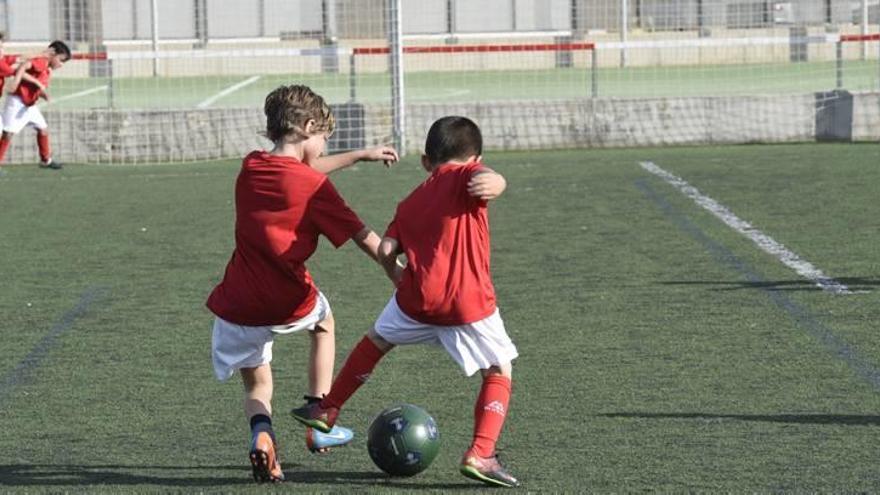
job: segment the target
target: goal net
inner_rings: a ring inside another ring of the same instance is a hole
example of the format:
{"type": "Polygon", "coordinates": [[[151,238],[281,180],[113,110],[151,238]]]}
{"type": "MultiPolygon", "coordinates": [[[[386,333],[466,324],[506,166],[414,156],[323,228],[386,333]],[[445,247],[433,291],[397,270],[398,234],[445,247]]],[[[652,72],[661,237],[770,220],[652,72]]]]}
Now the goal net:
{"type": "MultiPolygon", "coordinates": [[[[6,33],[5,53],[36,56],[53,38],[67,41],[75,51],[74,59],[52,75],[49,102],[41,102],[59,158],[70,161],[107,163],[199,160],[241,156],[249,150],[271,145],[260,134],[265,123],[261,105],[267,92],[282,84],[307,84],[329,100],[340,123],[330,146],[335,151],[392,142],[410,152],[419,152],[429,123],[446,114],[462,114],[473,118],[483,129],[487,149],[530,149],[572,147],[880,139],[880,0],[793,0],[786,2],[735,0],[0,0],[0,28],[6,33]]],[[[8,157],[13,161],[35,161],[37,152],[28,138],[17,139],[8,157]]]]}

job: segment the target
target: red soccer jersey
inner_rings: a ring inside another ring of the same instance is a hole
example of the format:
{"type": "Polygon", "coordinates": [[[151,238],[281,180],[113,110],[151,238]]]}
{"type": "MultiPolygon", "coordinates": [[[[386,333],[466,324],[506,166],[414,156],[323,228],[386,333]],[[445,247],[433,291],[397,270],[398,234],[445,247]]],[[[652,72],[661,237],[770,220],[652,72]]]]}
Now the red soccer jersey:
{"type": "Polygon", "coordinates": [[[18,57],[14,55],[6,55],[1,57],[0,58],[0,92],[2,92],[5,82],[5,78],[12,76],[16,73],[12,66],[18,61],[18,57]]]}
{"type": "Polygon", "coordinates": [[[245,157],[235,186],[235,249],[226,269],[224,277],[209,296],[207,306],[214,314],[232,323],[251,326],[276,325],[291,323],[305,316],[315,307],[317,290],[304,263],[317,248],[319,233],[328,238],[338,248],[365,226],[347,205],[327,177],[294,158],[275,156],[263,151],[254,151],[245,157]]]}
{"type": "MultiPolygon", "coordinates": [[[[26,72],[36,78],[44,87],[48,87],[51,71],[49,64],[48,58],[44,57],[37,57],[30,60],[32,67],[26,72]]],[[[39,98],[40,91],[36,85],[27,81],[22,80],[18,88],[16,89],[15,94],[19,96],[25,105],[30,106],[36,103],[39,98]]]]}
{"type": "Polygon", "coordinates": [[[384,235],[396,239],[407,257],[408,264],[397,290],[396,300],[402,311],[412,318],[427,324],[447,326],[471,323],[489,317],[496,310],[496,298],[490,275],[490,241],[487,202],[472,197],[467,191],[467,184],[474,173],[484,167],[478,163],[470,163],[465,165],[447,164],[435,168],[432,175],[399,204],[394,218],[384,235]]]}

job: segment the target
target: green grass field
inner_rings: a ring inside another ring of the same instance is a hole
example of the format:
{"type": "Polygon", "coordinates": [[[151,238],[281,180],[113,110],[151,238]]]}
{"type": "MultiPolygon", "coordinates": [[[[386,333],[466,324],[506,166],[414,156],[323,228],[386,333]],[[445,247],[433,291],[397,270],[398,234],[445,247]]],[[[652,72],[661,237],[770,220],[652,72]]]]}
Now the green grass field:
{"type": "MultiPolygon", "coordinates": [[[[509,191],[492,206],[493,270],[503,318],[522,355],[514,364],[514,396],[500,445],[507,463],[529,492],[875,492],[880,486],[880,337],[876,331],[880,315],[880,144],[795,145],[571,151],[487,154],[486,162],[508,177],[509,191]],[[647,159],[684,179],[859,294],[835,295],[819,290],[638,164],[647,159]]],[[[452,361],[436,348],[414,347],[394,350],[344,410],[342,422],[357,431],[353,445],[325,457],[307,454],[300,427],[286,413],[304,394],[308,339],[300,334],[279,339],[275,347],[276,424],[289,483],[273,488],[253,486],[246,456],[248,433],[241,409],[241,384],[215,382],[210,362],[210,315],[202,304],[219,277],[232,250],[232,191],[237,161],[191,164],[128,166],[70,166],[59,172],[14,165],[0,181],[0,336],[0,493],[56,493],[213,492],[460,493],[483,490],[457,473],[457,462],[470,437],[472,406],[480,380],[464,378],[452,361]],[[426,407],[438,420],[443,444],[434,465],[413,479],[387,479],[372,465],[365,448],[365,431],[373,415],[390,404],[406,401],[426,407]]],[[[336,251],[324,242],[309,266],[331,302],[338,322],[338,364],[376,317],[392,291],[378,269],[350,244],[336,251]]],[[[335,174],[334,183],[369,224],[383,230],[397,201],[425,176],[411,156],[393,170],[369,164],[335,174]]]]}
{"type": "MultiPolygon", "coordinates": [[[[602,97],[648,97],[715,96],[767,94],[804,94],[835,89],[836,73],[833,61],[785,64],[745,64],[666,67],[602,68],[597,71],[597,96],[602,97]]],[[[530,99],[584,98],[592,94],[592,73],[583,68],[548,70],[513,70],[458,72],[411,72],[406,75],[406,95],[409,102],[445,102],[530,99]]],[[[51,93],[59,101],[48,108],[57,109],[94,108],[191,108],[255,74],[233,76],[121,78],[112,82],[112,92],[97,89],[111,84],[107,78],[72,79],[58,78],[52,82],[51,93]],[[90,90],[94,92],[71,98],[70,95],[90,90]]],[[[334,103],[349,101],[351,88],[348,73],[335,74],[304,74],[264,75],[258,80],[214,101],[211,107],[259,106],[268,92],[280,85],[295,82],[310,85],[334,103]]],[[[877,90],[880,86],[880,73],[877,60],[846,62],[843,69],[843,87],[851,91],[877,90]]],[[[357,101],[387,103],[390,98],[389,74],[376,73],[357,75],[355,92],[357,101]]]]}

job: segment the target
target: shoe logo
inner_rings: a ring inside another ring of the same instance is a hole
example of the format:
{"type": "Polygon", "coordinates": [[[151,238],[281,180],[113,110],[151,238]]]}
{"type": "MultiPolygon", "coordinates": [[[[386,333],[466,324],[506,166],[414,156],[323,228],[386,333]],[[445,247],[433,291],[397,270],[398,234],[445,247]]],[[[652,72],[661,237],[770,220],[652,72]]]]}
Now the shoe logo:
{"type": "Polygon", "coordinates": [[[366,374],[356,375],[356,379],[362,383],[363,383],[367,382],[371,375],[370,373],[364,373],[366,374]]]}
{"type": "Polygon", "coordinates": [[[492,401],[487,405],[483,407],[485,411],[493,412],[502,416],[506,415],[505,414],[505,408],[503,404],[499,401],[492,401]]]}
{"type": "Polygon", "coordinates": [[[322,437],[337,440],[343,440],[347,439],[347,435],[344,431],[338,430],[334,428],[331,432],[327,433],[323,433],[315,430],[315,433],[322,437]]]}

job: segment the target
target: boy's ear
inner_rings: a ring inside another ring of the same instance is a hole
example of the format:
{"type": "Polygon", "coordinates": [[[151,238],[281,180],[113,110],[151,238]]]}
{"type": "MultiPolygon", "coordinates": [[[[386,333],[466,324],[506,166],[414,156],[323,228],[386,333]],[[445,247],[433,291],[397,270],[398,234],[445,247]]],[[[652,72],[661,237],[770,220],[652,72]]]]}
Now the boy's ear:
{"type": "Polygon", "coordinates": [[[427,155],[422,153],[421,158],[421,163],[424,169],[429,170],[431,170],[431,164],[429,159],[427,155]]]}
{"type": "Polygon", "coordinates": [[[305,133],[308,135],[314,134],[313,133],[316,126],[316,121],[313,119],[309,119],[306,123],[304,129],[305,133]]]}

